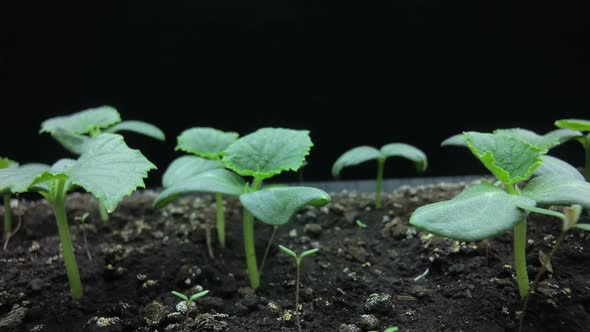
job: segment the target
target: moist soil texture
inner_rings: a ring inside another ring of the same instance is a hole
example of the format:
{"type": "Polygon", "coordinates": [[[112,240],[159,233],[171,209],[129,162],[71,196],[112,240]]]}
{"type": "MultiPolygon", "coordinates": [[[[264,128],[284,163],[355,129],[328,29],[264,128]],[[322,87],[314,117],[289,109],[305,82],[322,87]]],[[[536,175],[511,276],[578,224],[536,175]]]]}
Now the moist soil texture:
{"type": "MultiPolygon", "coordinates": [[[[382,331],[389,326],[398,326],[403,331],[516,331],[522,307],[512,266],[512,236],[510,232],[486,241],[465,243],[442,238],[408,226],[409,215],[420,205],[453,198],[466,184],[442,184],[403,188],[383,195],[383,209],[374,209],[374,194],[347,192],[335,193],[327,206],[306,208],[289,224],[279,228],[261,277],[261,287],[255,291],[249,287],[244,260],[242,232],[242,208],[236,198],[226,197],[227,249],[219,248],[215,231],[215,200],[209,195],[184,197],[161,209],[151,208],[156,192],[148,190],[136,193],[124,200],[106,223],[100,221],[95,200],[90,195],[74,193],[69,196],[67,206],[70,228],[84,288],[84,298],[71,302],[52,208],[44,201],[19,200],[14,224],[22,224],[0,256],[0,331],[184,331],[186,306],[171,290],[192,294],[204,289],[211,291],[189,308],[188,331],[297,331],[295,308],[295,260],[278,249],[276,244],[282,244],[298,252],[316,247],[321,251],[304,259],[301,272],[302,331],[382,331]],[[214,260],[209,257],[206,242],[206,223],[211,225],[214,260]],[[83,224],[74,217],[90,213],[83,224]],[[368,226],[358,227],[357,219],[368,226]]],[[[570,232],[530,301],[525,323],[525,331],[590,331],[590,234],[577,230],[570,232]]],[[[528,225],[527,263],[531,281],[540,267],[540,257],[549,254],[560,232],[561,223],[548,217],[530,215],[528,225]]],[[[273,228],[257,221],[256,240],[259,263],[273,228]]]]}

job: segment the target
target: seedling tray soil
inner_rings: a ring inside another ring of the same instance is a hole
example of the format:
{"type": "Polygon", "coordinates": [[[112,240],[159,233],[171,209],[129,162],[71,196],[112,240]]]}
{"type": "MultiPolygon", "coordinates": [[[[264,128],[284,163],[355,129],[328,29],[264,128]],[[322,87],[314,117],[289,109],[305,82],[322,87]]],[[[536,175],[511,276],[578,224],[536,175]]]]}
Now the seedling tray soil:
{"type": "MultiPolygon", "coordinates": [[[[516,329],[521,307],[512,265],[512,237],[510,232],[486,241],[462,243],[429,234],[408,226],[408,218],[415,209],[425,204],[452,198],[464,188],[465,183],[401,187],[382,196],[383,208],[374,210],[374,194],[355,191],[335,193],[326,207],[306,207],[292,223],[280,228],[261,277],[261,287],[255,292],[250,289],[243,256],[242,209],[236,198],[226,197],[227,249],[214,248],[215,260],[208,257],[205,238],[205,222],[215,225],[215,201],[212,195],[188,196],[158,210],[151,208],[156,192],[141,191],[124,200],[107,223],[101,223],[95,199],[87,194],[71,194],[67,200],[67,212],[85,293],[80,302],[71,301],[52,210],[45,201],[22,201],[15,211],[15,225],[20,213],[22,225],[0,260],[0,331],[182,331],[184,315],[177,312],[178,298],[171,294],[172,289],[191,295],[201,289],[211,290],[208,296],[198,299],[190,314],[189,331],[296,331],[295,312],[295,271],[292,258],[275,246],[281,244],[300,252],[317,246],[321,250],[303,261],[301,279],[302,324],[304,331],[366,331],[372,320],[369,313],[379,320],[373,329],[381,331],[390,326],[398,326],[401,331],[512,331],[516,329]],[[90,216],[83,225],[73,219],[89,211],[90,216]],[[360,229],[355,220],[361,220],[368,227],[360,229]]],[[[526,317],[525,331],[590,331],[590,234],[575,230],[569,233],[552,264],[552,273],[547,273],[532,298],[526,317]]],[[[561,222],[539,215],[530,215],[528,223],[527,260],[531,279],[540,267],[540,252],[549,253],[560,230],[561,222]]],[[[257,252],[261,257],[273,227],[256,222],[257,252]]]]}

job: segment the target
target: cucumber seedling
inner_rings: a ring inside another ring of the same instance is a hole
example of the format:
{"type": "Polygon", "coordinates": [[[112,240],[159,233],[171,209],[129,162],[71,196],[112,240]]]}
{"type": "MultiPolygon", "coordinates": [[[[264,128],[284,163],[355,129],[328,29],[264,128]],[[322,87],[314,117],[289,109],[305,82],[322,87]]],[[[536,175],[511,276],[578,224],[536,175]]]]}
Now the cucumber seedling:
{"type": "Polygon", "coordinates": [[[89,142],[87,148],[77,160],[67,159],[61,159],[52,166],[37,164],[27,166],[0,169],[0,191],[8,190],[12,193],[37,192],[47,200],[54,209],[63,256],[72,299],[80,299],[83,293],[80,277],[72,245],[65,207],[67,193],[78,186],[90,193],[98,199],[109,212],[114,210],[120,201],[139,187],[145,187],[143,179],[147,177],[148,170],[157,168],[137,150],[130,149],[125,143],[121,135],[106,133],[89,142]]]}
{"type": "MultiPolygon", "coordinates": [[[[399,330],[399,328],[397,327],[389,327],[382,332],[398,332],[399,330]]],[[[377,332],[379,331],[371,330],[373,331],[368,331],[371,332],[377,332]]]]}
{"type": "MultiPolygon", "coordinates": [[[[103,133],[118,133],[124,131],[128,131],[138,133],[161,141],[165,141],[165,134],[157,127],[151,124],[141,121],[122,121],[120,114],[116,109],[110,106],[102,106],[85,110],[65,116],[59,116],[45,120],[41,125],[40,133],[48,133],[62,145],[66,149],[75,155],[79,156],[85,151],[91,141],[103,133]]],[[[109,218],[107,211],[99,202],[99,210],[102,222],[106,222],[109,218]]]]}
{"type": "Polygon", "coordinates": [[[317,248],[312,249],[302,252],[299,256],[292,250],[284,246],[279,245],[280,250],[281,250],[294,258],[296,263],[296,293],[295,308],[296,316],[297,320],[298,330],[300,332],[302,331],[301,326],[301,322],[299,312],[299,297],[300,279],[300,275],[301,265],[304,257],[311,255],[318,252],[320,250],[317,248]]]}
{"type": "Polygon", "coordinates": [[[358,228],[363,229],[367,228],[367,225],[359,219],[358,218],[355,222],[355,224],[356,224],[358,228]]]}
{"type": "Polygon", "coordinates": [[[427,158],[424,152],[413,146],[403,143],[391,143],[383,146],[379,150],[370,146],[361,146],[350,149],[341,155],[335,162],[332,167],[332,174],[334,178],[339,178],[341,171],[344,167],[356,165],[371,160],[377,160],[377,170],[376,189],[375,204],[376,208],[381,208],[381,195],[385,162],[388,157],[401,157],[414,162],[418,173],[424,172],[427,168],[427,158]]]}
{"type": "MultiPolygon", "coordinates": [[[[322,206],[328,203],[331,197],[322,190],[308,187],[273,187],[260,190],[263,181],[285,171],[296,171],[300,168],[312,145],[308,131],[279,128],[263,128],[242,137],[228,147],[223,153],[222,162],[227,169],[213,169],[197,175],[188,180],[172,185],[158,196],[154,203],[154,207],[162,207],[181,195],[199,192],[219,193],[237,196],[244,207],[243,222],[244,247],[249,278],[251,287],[255,289],[259,287],[260,279],[254,241],[254,216],[262,222],[273,226],[273,236],[278,226],[288,223],[299,210],[307,205],[322,206]],[[253,182],[247,184],[241,176],[253,177],[253,182]]],[[[268,243],[272,244],[272,236],[268,243]]]]}
{"type": "Polygon", "coordinates": [[[555,125],[560,128],[569,130],[574,131],[578,133],[573,139],[577,140],[581,144],[584,149],[585,157],[584,176],[587,181],[590,181],[590,120],[576,119],[563,119],[555,121],[555,125]]]}
{"type": "Polygon", "coordinates": [[[190,296],[187,296],[181,293],[176,291],[172,291],[171,293],[176,296],[185,301],[186,307],[186,311],[184,327],[184,331],[188,331],[188,322],[189,314],[192,302],[208,294],[210,290],[205,290],[198,293],[196,293],[190,296]]]}
{"type": "Polygon", "coordinates": [[[499,181],[503,188],[486,182],[470,187],[451,200],[431,204],[420,207],[411,216],[410,223],[416,227],[438,235],[461,241],[477,241],[492,237],[513,228],[513,250],[517,280],[520,296],[524,299],[529,294],[529,280],[527,271],[525,247],[526,243],[526,212],[521,208],[526,207],[579,204],[587,210],[590,206],[590,184],[581,179],[579,173],[549,174],[533,177],[534,172],[545,161],[542,157],[547,151],[517,138],[498,134],[467,132],[464,136],[464,141],[472,152],[499,181]],[[531,179],[521,192],[518,183],[531,179]]]}

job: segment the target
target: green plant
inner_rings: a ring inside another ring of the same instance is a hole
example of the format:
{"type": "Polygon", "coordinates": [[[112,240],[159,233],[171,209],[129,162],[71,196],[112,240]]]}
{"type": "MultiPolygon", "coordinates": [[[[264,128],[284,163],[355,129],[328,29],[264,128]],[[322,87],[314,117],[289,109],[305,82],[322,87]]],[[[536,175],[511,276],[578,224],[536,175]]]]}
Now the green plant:
{"type": "MultiPolygon", "coordinates": [[[[85,110],[70,115],[51,118],[44,121],[41,125],[40,133],[48,133],[62,145],[66,149],[75,155],[81,155],[87,148],[90,142],[103,133],[118,133],[124,131],[128,131],[138,133],[161,141],[165,141],[165,135],[160,129],[153,125],[142,121],[122,121],[120,114],[116,109],[110,106],[102,106],[85,110]]],[[[99,210],[102,221],[108,221],[108,214],[105,208],[99,203],[99,210]]]]}
{"type": "Polygon", "coordinates": [[[52,206],[54,210],[61,244],[64,261],[72,298],[79,299],[83,292],[76,260],[74,254],[69,230],[65,207],[67,193],[74,188],[79,187],[94,195],[108,211],[114,210],[123,197],[129,195],[138,187],[144,187],[143,178],[147,177],[148,170],[157,168],[137,150],[130,149],[125,143],[121,135],[106,133],[89,142],[87,148],[77,160],[67,159],[61,159],[52,166],[36,164],[7,168],[0,170],[0,191],[8,190],[12,193],[36,192],[43,196],[52,206]]]}
{"type": "Polygon", "coordinates": [[[299,256],[292,250],[284,246],[278,245],[281,250],[294,258],[296,263],[296,294],[295,309],[297,320],[298,327],[298,331],[300,332],[302,331],[301,326],[301,322],[299,314],[299,299],[300,277],[300,273],[302,261],[304,257],[311,255],[319,251],[319,249],[317,248],[312,249],[302,252],[299,256]]]}
{"type": "Polygon", "coordinates": [[[386,159],[390,157],[401,157],[412,161],[415,163],[417,171],[420,173],[425,171],[427,167],[427,157],[422,151],[413,146],[403,143],[392,143],[382,146],[380,150],[370,146],[361,146],[350,149],[341,155],[335,162],[332,167],[332,174],[335,178],[339,178],[341,171],[344,167],[356,165],[371,160],[377,160],[378,165],[376,185],[376,189],[375,204],[377,208],[381,208],[381,195],[383,179],[384,167],[386,159]]]}
{"type": "Polygon", "coordinates": [[[585,154],[585,159],[584,176],[587,181],[590,181],[590,134],[587,132],[590,132],[590,120],[576,119],[563,119],[555,121],[555,125],[560,128],[564,130],[568,130],[573,131],[579,134],[570,138],[577,140],[583,146],[585,154]]]}
{"type": "Polygon", "coordinates": [[[358,228],[359,227],[361,229],[367,228],[367,225],[364,223],[359,219],[358,218],[355,222],[358,228]]]}
{"type": "MultiPolygon", "coordinates": [[[[0,191],[0,196],[1,194],[3,198],[4,212],[4,229],[3,227],[4,235],[5,240],[9,239],[12,233],[12,218],[11,197],[11,193],[8,189],[4,191],[0,191]]],[[[0,157],[0,169],[11,167],[18,167],[18,165],[13,161],[9,159],[0,157]]]]}
{"type": "MultiPolygon", "coordinates": [[[[385,330],[382,332],[398,332],[399,330],[399,328],[397,327],[390,327],[385,330]]],[[[374,331],[375,330],[371,331],[368,332],[377,332],[379,331],[374,331]]]]}
{"type": "Polygon", "coordinates": [[[474,241],[489,238],[512,228],[514,236],[514,260],[520,296],[526,298],[529,288],[525,251],[526,239],[526,215],[522,207],[581,204],[586,209],[590,207],[590,185],[574,173],[548,174],[533,177],[536,169],[545,161],[542,157],[547,151],[517,138],[500,134],[469,132],[464,134],[464,141],[472,152],[499,181],[503,188],[485,182],[468,188],[451,200],[430,204],[419,208],[411,215],[410,224],[435,234],[462,241],[474,241]],[[528,183],[521,191],[518,183],[531,179],[528,183]]]}
{"type": "Polygon", "coordinates": [[[287,170],[297,171],[303,162],[312,145],[308,131],[279,128],[264,128],[240,138],[223,152],[222,162],[227,169],[213,169],[199,174],[181,183],[174,184],[160,194],[154,202],[154,207],[162,207],[181,195],[199,192],[219,193],[238,196],[245,209],[243,219],[244,245],[250,285],[255,289],[259,287],[259,272],[254,243],[254,217],[266,224],[272,225],[275,229],[281,225],[288,223],[297,212],[306,205],[322,206],[331,199],[328,194],[318,189],[306,187],[275,187],[259,190],[263,181],[287,170]],[[239,175],[253,177],[252,183],[247,184],[239,175]]]}
{"type": "Polygon", "coordinates": [[[176,291],[172,291],[171,293],[185,301],[186,307],[186,313],[184,327],[184,331],[188,331],[188,322],[189,314],[192,302],[208,294],[210,290],[205,290],[194,294],[190,296],[187,296],[181,293],[176,291]]]}

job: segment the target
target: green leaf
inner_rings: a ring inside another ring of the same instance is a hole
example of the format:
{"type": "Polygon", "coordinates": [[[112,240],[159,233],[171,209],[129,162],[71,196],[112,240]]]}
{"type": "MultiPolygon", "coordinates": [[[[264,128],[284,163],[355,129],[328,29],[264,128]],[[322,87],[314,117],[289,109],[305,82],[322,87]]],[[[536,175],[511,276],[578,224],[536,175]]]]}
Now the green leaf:
{"type": "Polygon", "coordinates": [[[576,228],[586,231],[590,231],[590,224],[576,224],[575,228],[576,228]]]}
{"type": "Polygon", "coordinates": [[[411,145],[403,143],[392,143],[382,146],[380,150],[382,158],[397,157],[401,157],[412,161],[416,164],[416,168],[417,172],[421,173],[425,171],[428,165],[426,156],[423,151],[411,145]]]}
{"type": "Polygon", "coordinates": [[[396,332],[400,329],[397,327],[391,327],[387,328],[384,332],[396,332]]]}
{"type": "Polygon", "coordinates": [[[239,195],[245,192],[246,184],[244,180],[239,176],[225,169],[214,169],[202,173],[177,184],[173,185],[162,192],[156,199],[154,203],[154,207],[159,208],[163,207],[182,195],[200,192],[216,193],[220,193],[228,195],[239,195]]]}
{"type": "Polygon", "coordinates": [[[66,149],[72,153],[78,155],[80,155],[86,150],[88,143],[93,139],[87,136],[73,133],[61,128],[57,128],[51,135],[66,149]]]}
{"type": "Polygon", "coordinates": [[[15,167],[18,166],[18,163],[10,159],[0,157],[0,169],[11,167],[15,167]]]}
{"type": "Polygon", "coordinates": [[[297,254],[292,250],[284,246],[280,245],[278,245],[280,249],[289,255],[297,259],[297,254]]]}
{"type": "Polygon", "coordinates": [[[210,159],[215,159],[220,158],[228,147],[238,139],[239,134],[234,132],[225,132],[217,129],[204,127],[195,127],[183,131],[179,137],[178,135],[178,143],[176,149],[180,150],[210,159]]]}
{"type": "Polygon", "coordinates": [[[476,156],[497,178],[505,184],[510,185],[528,179],[534,171],[542,162],[541,156],[547,152],[547,150],[536,147],[519,139],[503,135],[472,132],[465,133],[467,145],[476,156]]]}
{"type": "Polygon", "coordinates": [[[254,215],[258,219],[264,223],[272,225],[282,225],[288,223],[299,210],[308,205],[317,206],[322,206],[328,203],[331,198],[326,192],[315,188],[307,187],[284,187],[282,188],[275,188],[265,189],[241,195],[240,200],[244,207],[254,215]]]}
{"type": "Polygon", "coordinates": [[[19,193],[26,192],[36,179],[38,177],[46,171],[50,169],[49,165],[33,163],[29,164],[25,164],[18,167],[11,167],[0,169],[0,191],[8,191],[12,193],[19,193]]]}
{"type": "Polygon", "coordinates": [[[561,220],[565,220],[566,216],[562,213],[555,211],[537,207],[533,206],[517,206],[520,208],[526,211],[545,215],[555,217],[561,220]]]}
{"type": "Polygon", "coordinates": [[[583,181],[585,181],[584,176],[574,167],[568,163],[557,158],[547,155],[542,156],[543,161],[541,165],[533,172],[533,176],[555,175],[559,175],[569,177],[583,181]]]}
{"type": "Polygon", "coordinates": [[[186,301],[189,301],[189,298],[183,294],[179,292],[176,291],[172,291],[171,293],[176,296],[186,301]]]}
{"type": "Polygon", "coordinates": [[[525,214],[518,206],[535,206],[535,201],[521,196],[508,194],[503,190],[488,183],[483,183],[468,188],[451,200],[431,204],[418,208],[411,216],[410,223],[416,227],[438,235],[461,241],[474,241],[492,237],[510,229],[524,218],[525,214]]]}
{"type": "Polygon", "coordinates": [[[381,156],[381,152],[375,148],[370,146],[360,146],[351,149],[342,154],[335,162],[332,167],[332,174],[334,178],[339,178],[341,170],[345,167],[350,166],[357,165],[364,162],[371,160],[378,160],[381,156]]]}
{"type": "Polygon", "coordinates": [[[508,129],[497,129],[493,132],[496,134],[503,135],[519,139],[528,143],[536,147],[545,149],[549,149],[560,144],[561,143],[557,137],[553,136],[546,136],[540,135],[532,131],[526,129],[520,128],[510,128],[508,129]]]}
{"type": "Polygon", "coordinates": [[[102,107],[93,108],[65,116],[54,117],[44,121],[41,126],[40,132],[47,132],[53,134],[59,129],[63,129],[74,134],[86,134],[93,130],[109,127],[121,121],[120,115],[115,108],[108,106],[100,106],[102,107]]]}
{"type": "Polygon", "coordinates": [[[122,131],[129,131],[141,134],[161,141],[165,141],[165,135],[162,130],[152,124],[141,121],[124,121],[107,129],[106,132],[115,133],[122,131]]]}
{"type": "Polygon", "coordinates": [[[198,293],[194,294],[190,297],[190,300],[193,301],[208,294],[209,292],[209,290],[205,290],[198,293]]]}
{"type": "Polygon", "coordinates": [[[139,150],[130,149],[125,143],[122,136],[116,134],[104,133],[92,140],[86,152],[82,154],[76,163],[65,172],[73,183],[91,193],[101,202],[108,212],[112,212],[121,200],[139,187],[144,188],[145,186],[143,179],[147,177],[148,171],[157,167],[143,156],[139,150]]]}
{"type": "Polygon", "coordinates": [[[441,146],[452,146],[467,147],[467,143],[465,141],[465,137],[463,133],[459,134],[457,134],[450,137],[441,142],[441,146]]]}
{"type": "Polygon", "coordinates": [[[576,131],[569,129],[556,129],[545,134],[544,136],[548,137],[552,137],[556,139],[561,143],[563,143],[569,140],[579,137],[583,135],[580,131],[576,131]]]}
{"type": "Polygon", "coordinates": [[[168,188],[176,184],[182,184],[189,179],[202,173],[210,170],[223,167],[223,162],[216,160],[210,160],[195,156],[183,156],[174,160],[169,166],[163,175],[162,182],[164,188],[168,188]]]}
{"type": "Polygon", "coordinates": [[[313,249],[312,249],[305,251],[300,255],[300,259],[307,256],[317,253],[320,249],[319,248],[315,248],[313,249]]]}
{"type": "Polygon", "coordinates": [[[537,205],[541,206],[560,205],[567,205],[578,204],[587,209],[590,208],[590,183],[581,180],[566,176],[549,175],[533,178],[524,189],[522,195],[536,201],[537,205]]]}
{"type": "Polygon", "coordinates": [[[279,128],[264,128],[243,137],[228,147],[223,156],[223,161],[226,167],[243,176],[251,176],[264,179],[288,170],[297,171],[301,166],[313,145],[308,130],[298,130],[279,128]]]}
{"type": "Polygon", "coordinates": [[[589,120],[577,119],[563,119],[555,121],[555,125],[560,128],[568,129],[578,131],[590,131],[590,122],[589,120]]]}

